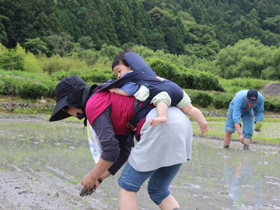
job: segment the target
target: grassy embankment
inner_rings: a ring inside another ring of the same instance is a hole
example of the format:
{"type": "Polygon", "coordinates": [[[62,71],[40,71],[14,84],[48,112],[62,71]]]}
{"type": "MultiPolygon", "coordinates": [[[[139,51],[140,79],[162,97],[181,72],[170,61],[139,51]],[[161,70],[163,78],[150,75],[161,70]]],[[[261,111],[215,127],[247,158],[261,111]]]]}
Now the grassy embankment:
{"type": "MultiPolygon", "coordinates": [[[[31,108],[14,108],[11,112],[7,113],[4,109],[0,109],[0,113],[9,115],[12,114],[39,114],[44,116],[44,118],[48,119],[52,111],[52,108],[45,109],[45,105],[50,104],[55,104],[55,99],[46,98],[42,101],[41,99],[23,99],[18,97],[14,97],[5,95],[0,95],[0,103],[8,102],[33,104],[35,103],[39,104],[43,108],[35,110],[31,108]]],[[[280,140],[279,136],[280,132],[280,118],[264,118],[262,125],[262,132],[254,132],[253,138],[254,142],[256,142],[275,145],[280,144],[280,140]]],[[[261,80],[259,79],[235,79],[231,80],[219,79],[220,83],[227,93],[231,93],[234,97],[234,93],[242,89],[246,89],[253,88],[258,89],[267,83],[272,81],[261,80]]],[[[224,135],[224,127],[226,119],[225,117],[206,116],[206,120],[208,121],[210,130],[209,132],[205,134],[205,137],[210,138],[223,139],[224,135]]],[[[28,78],[36,80],[42,82],[51,78],[49,75],[42,73],[36,74],[32,74],[28,73],[28,78]]],[[[215,113],[226,114],[227,109],[217,109],[211,105],[206,108],[198,107],[201,111],[207,111],[210,113],[215,113]]],[[[199,135],[200,133],[199,127],[197,123],[193,122],[194,135],[199,135]]],[[[24,72],[17,72],[19,77],[26,78],[27,74],[24,72]]],[[[274,113],[265,111],[264,115],[278,115],[278,113],[274,113]]],[[[13,74],[11,72],[1,70],[0,74],[4,74],[8,75],[7,73],[13,74]]],[[[239,138],[235,132],[232,137],[237,140],[239,138]]],[[[78,121],[70,118],[66,120],[73,121],[78,121]]]]}

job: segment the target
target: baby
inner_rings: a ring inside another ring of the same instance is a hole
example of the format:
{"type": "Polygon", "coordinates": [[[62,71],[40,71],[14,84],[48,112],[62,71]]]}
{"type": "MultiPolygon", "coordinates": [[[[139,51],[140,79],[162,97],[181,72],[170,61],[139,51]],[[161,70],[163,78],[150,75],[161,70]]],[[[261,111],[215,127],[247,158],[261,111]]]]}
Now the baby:
{"type": "MultiPolygon", "coordinates": [[[[162,88],[160,92],[152,98],[151,102],[157,109],[157,113],[158,117],[151,120],[149,123],[152,126],[156,126],[167,121],[167,116],[168,106],[170,106],[172,101],[174,97],[182,97],[182,99],[175,105],[179,108],[186,114],[193,118],[200,126],[201,131],[201,135],[209,131],[208,124],[201,112],[197,108],[192,106],[191,101],[188,95],[177,85],[167,79],[166,87],[162,88]],[[175,93],[171,95],[167,93],[167,88],[172,89],[178,88],[172,92],[175,93]],[[172,87],[167,85],[171,83],[172,87]]],[[[134,96],[138,100],[143,102],[148,98],[150,94],[150,90],[149,88],[153,88],[153,85],[147,87],[141,84],[137,84],[137,80],[132,82],[128,82],[120,88],[116,88],[110,89],[110,91],[120,95],[127,96],[134,96]]],[[[134,53],[132,52],[123,52],[118,55],[115,58],[112,65],[112,69],[118,79],[122,78],[129,74],[132,74],[134,70],[131,67],[125,59],[125,55],[128,53],[134,53]]],[[[162,82],[166,80],[166,79],[157,76],[155,80],[158,80],[158,82],[162,82]]],[[[146,74],[140,74],[141,77],[143,77],[142,80],[145,80],[146,74]]],[[[135,53],[136,54],[136,58],[143,59],[135,53]]],[[[156,86],[157,90],[160,87],[156,86]]]]}

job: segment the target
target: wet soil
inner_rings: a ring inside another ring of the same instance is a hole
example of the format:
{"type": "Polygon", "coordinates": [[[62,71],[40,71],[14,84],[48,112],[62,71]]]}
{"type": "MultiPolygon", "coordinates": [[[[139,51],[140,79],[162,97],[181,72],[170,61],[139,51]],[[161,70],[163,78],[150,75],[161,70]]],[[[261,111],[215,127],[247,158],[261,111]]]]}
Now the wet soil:
{"type": "MultiPolygon", "coordinates": [[[[118,186],[117,181],[122,170],[113,177],[107,178],[91,196],[80,197],[79,193],[82,188],[81,179],[95,165],[89,151],[86,132],[81,123],[65,122],[49,123],[44,117],[38,116],[0,117],[0,210],[7,210],[51,209],[65,210],[73,209],[100,210],[107,209],[111,210],[118,209],[118,186]]],[[[229,149],[223,149],[221,140],[194,137],[192,160],[184,164],[170,187],[170,191],[180,204],[182,209],[212,210],[221,209],[251,210],[256,209],[280,209],[280,188],[279,148],[257,144],[251,145],[250,151],[244,152],[240,143],[232,142],[229,149]]],[[[150,199],[147,192],[145,183],[138,193],[139,209],[144,210],[153,210],[158,208],[150,199]]]]}

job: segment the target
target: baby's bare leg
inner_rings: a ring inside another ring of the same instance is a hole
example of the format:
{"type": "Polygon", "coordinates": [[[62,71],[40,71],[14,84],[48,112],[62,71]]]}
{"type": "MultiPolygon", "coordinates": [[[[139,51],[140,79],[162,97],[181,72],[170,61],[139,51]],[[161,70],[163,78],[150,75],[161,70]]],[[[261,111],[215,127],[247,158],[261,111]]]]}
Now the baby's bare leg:
{"type": "Polygon", "coordinates": [[[186,106],[181,108],[182,111],[186,114],[193,118],[199,125],[200,126],[201,134],[202,135],[207,132],[209,131],[209,129],[208,124],[200,110],[195,107],[194,107],[190,104],[186,106]]]}
{"type": "Polygon", "coordinates": [[[160,102],[156,104],[157,109],[157,113],[158,117],[157,118],[153,118],[149,123],[150,126],[156,126],[163,123],[167,122],[167,114],[168,108],[167,104],[163,102],[160,102]]]}

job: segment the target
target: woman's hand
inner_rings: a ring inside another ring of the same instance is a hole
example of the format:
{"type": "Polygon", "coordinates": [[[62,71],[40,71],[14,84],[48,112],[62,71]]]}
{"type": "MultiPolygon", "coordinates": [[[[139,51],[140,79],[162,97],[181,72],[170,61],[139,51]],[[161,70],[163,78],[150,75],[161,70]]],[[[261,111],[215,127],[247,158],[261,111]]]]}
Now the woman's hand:
{"type": "Polygon", "coordinates": [[[98,188],[99,184],[100,184],[98,180],[94,180],[90,175],[91,174],[87,174],[82,180],[82,185],[84,186],[81,191],[80,196],[85,196],[90,195],[98,188]]]}
{"type": "Polygon", "coordinates": [[[85,196],[90,195],[98,188],[99,184],[99,183],[100,182],[96,181],[95,185],[91,188],[90,189],[84,186],[81,191],[80,194],[80,196],[83,196],[81,197],[85,196]]]}
{"type": "Polygon", "coordinates": [[[96,180],[93,178],[92,177],[89,172],[82,180],[82,185],[88,188],[92,188],[95,183],[96,180]]]}
{"type": "Polygon", "coordinates": [[[80,194],[82,196],[89,195],[91,194],[97,189],[102,180],[106,178],[110,173],[106,171],[112,166],[113,162],[110,162],[103,160],[101,157],[98,162],[90,172],[85,176],[84,177],[81,182],[84,187],[83,188],[80,194]],[[101,178],[100,183],[98,182],[99,176],[101,178]],[[101,176],[100,175],[101,174],[101,176]]]}

